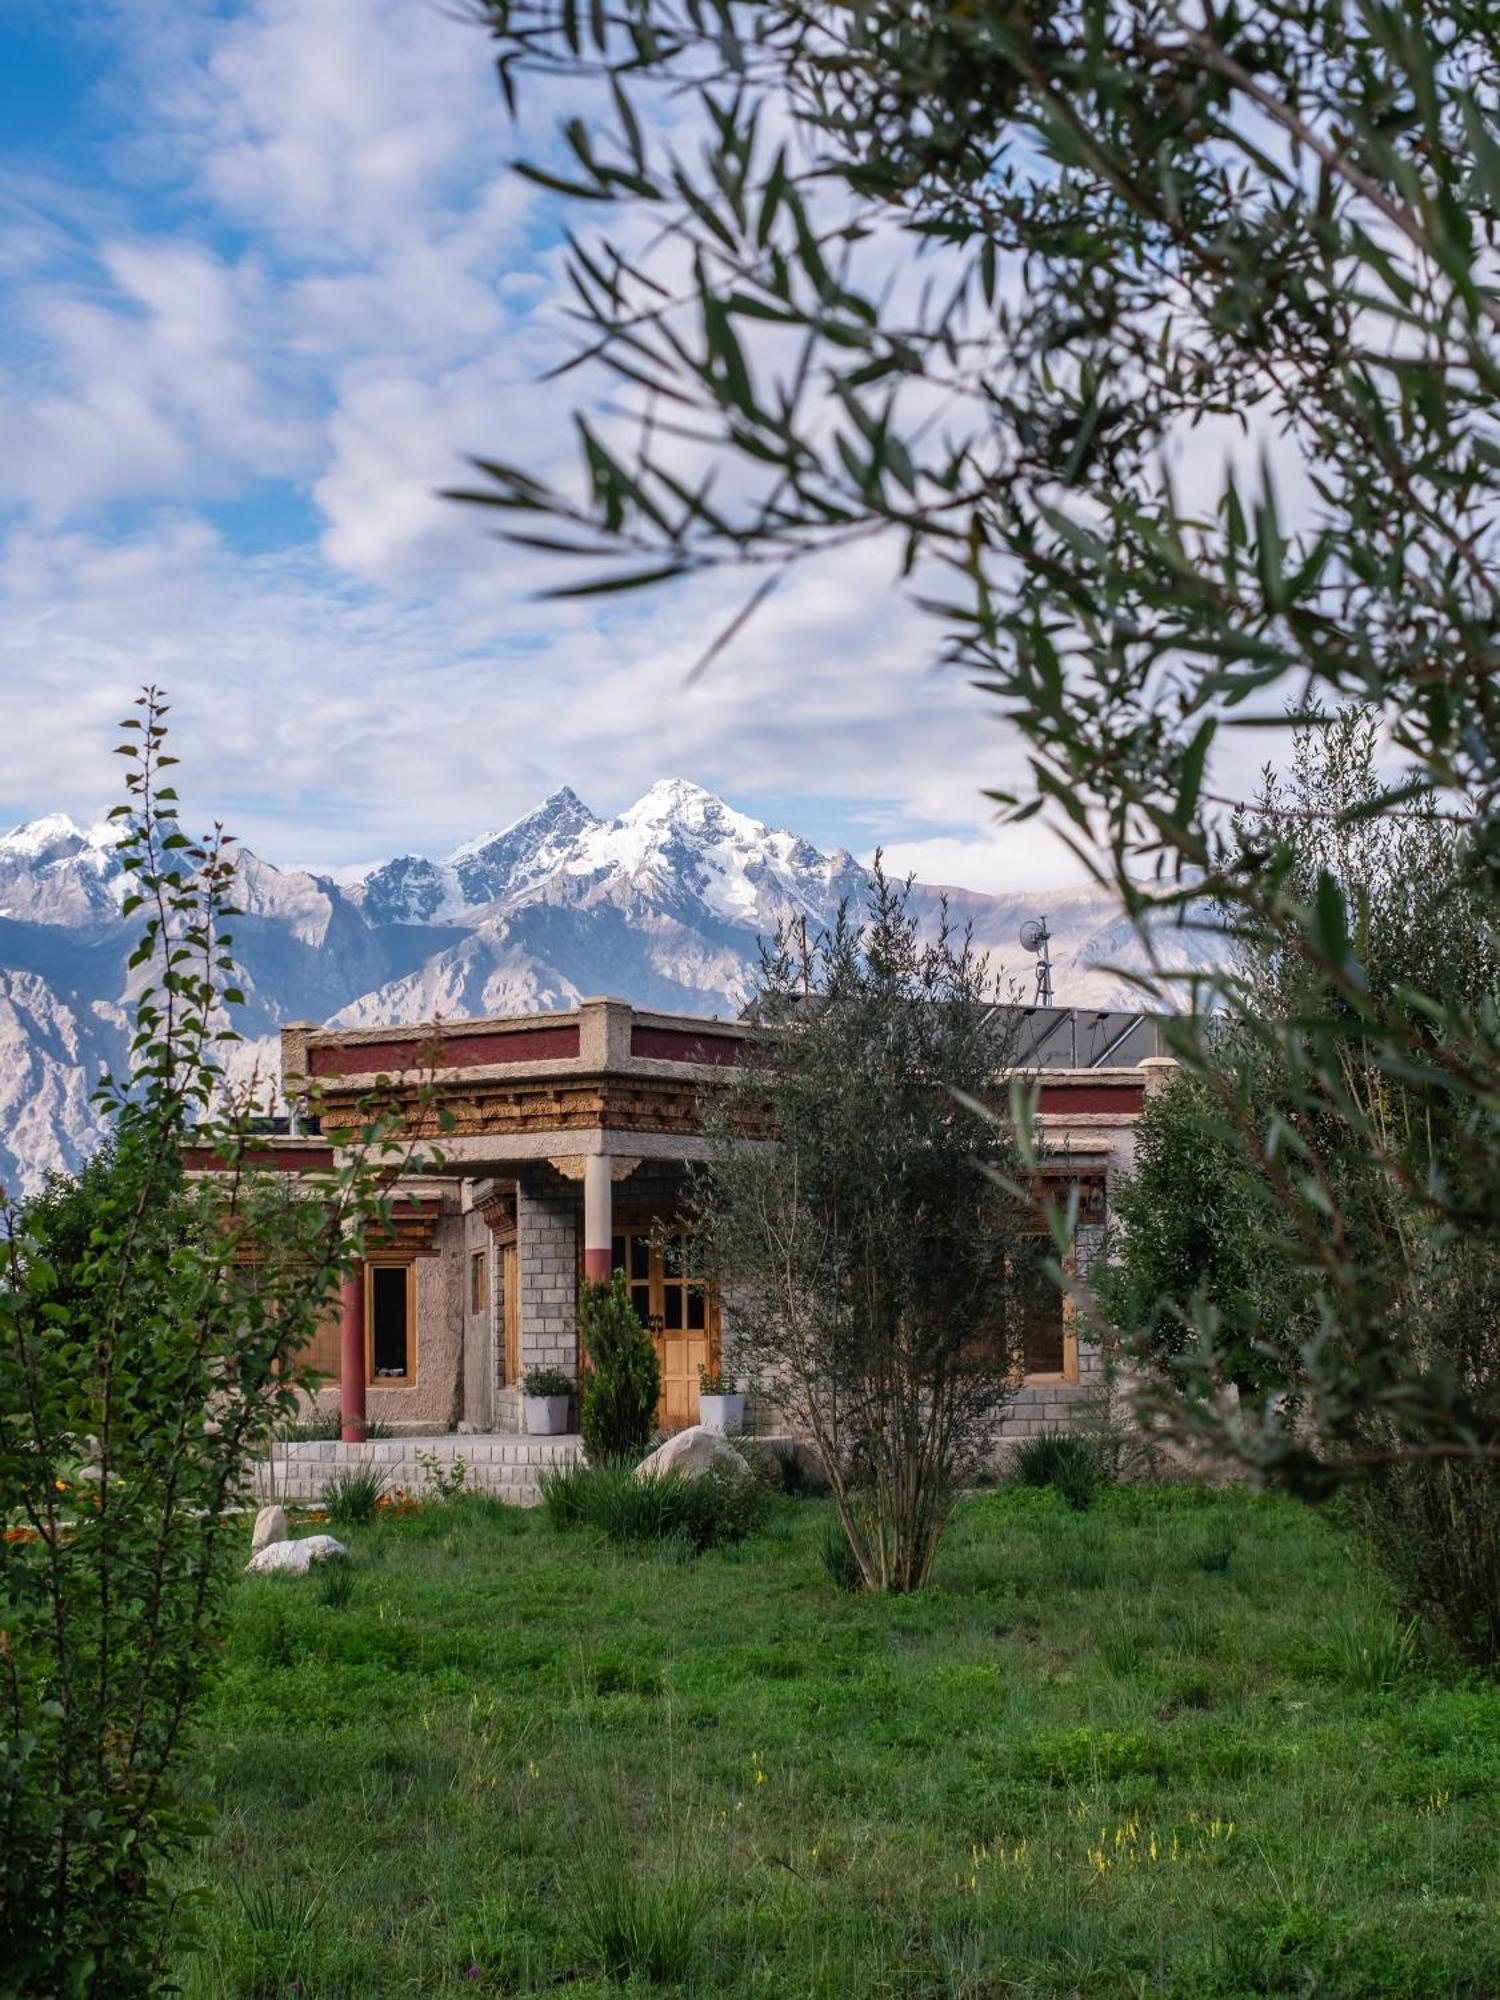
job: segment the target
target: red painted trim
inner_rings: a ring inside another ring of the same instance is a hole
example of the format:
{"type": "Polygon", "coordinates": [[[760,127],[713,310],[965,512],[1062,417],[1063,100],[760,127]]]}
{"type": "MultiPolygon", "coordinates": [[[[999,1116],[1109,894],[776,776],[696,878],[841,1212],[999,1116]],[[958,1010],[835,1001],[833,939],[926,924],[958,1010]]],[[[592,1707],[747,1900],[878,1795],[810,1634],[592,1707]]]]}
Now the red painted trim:
{"type": "Polygon", "coordinates": [[[584,1252],[584,1273],[587,1281],[607,1283],[611,1280],[611,1251],[609,1247],[601,1248],[586,1248],[584,1252]]]}
{"type": "Polygon", "coordinates": [[[741,1038],[696,1031],[632,1025],[630,1051],[632,1056],[671,1061],[715,1065],[736,1065],[744,1061],[744,1044],[741,1038]]]}
{"type": "Polygon", "coordinates": [[[390,1073],[427,1067],[452,1068],[576,1058],[579,1052],[579,1028],[575,1024],[473,1033],[446,1031],[437,1036],[416,1034],[382,1041],[315,1046],[308,1052],[311,1075],[328,1077],[372,1073],[390,1073]]]}
{"type": "MultiPolygon", "coordinates": [[[[248,1150],[244,1157],[244,1164],[249,1167],[294,1173],[309,1171],[325,1171],[333,1169],[335,1156],[332,1147],[302,1148],[269,1146],[248,1150]]],[[[207,1151],[188,1155],[188,1165],[192,1171],[213,1172],[227,1172],[227,1163],[222,1156],[207,1151]]]]}
{"type": "Polygon", "coordinates": [[[1050,1085],[1043,1083],[1039,1095],[1039,1111],[1051,1114],[1083,1114],[1100,1113],[1127,1116],[1139,1115],[1144,1105],[1144,1087],[1136,1084],[1085,1084],[1063,1083],[1050,1085]]]}

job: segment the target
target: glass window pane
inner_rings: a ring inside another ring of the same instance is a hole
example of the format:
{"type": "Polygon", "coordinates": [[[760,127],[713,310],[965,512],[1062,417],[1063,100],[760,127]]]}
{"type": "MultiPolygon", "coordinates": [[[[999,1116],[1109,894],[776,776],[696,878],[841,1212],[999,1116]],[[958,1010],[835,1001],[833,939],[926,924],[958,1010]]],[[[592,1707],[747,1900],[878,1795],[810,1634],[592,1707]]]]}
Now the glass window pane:
{"type": "Polygon", "coordinates": [[[610,1252],[610,1272],[626,1270],[626,1239],[622,1236],[617,1235],[611,1237],[610,1252]]]}
{"type": "Polygon", "coordinates": [[[631,1278],[638,1281],[648,1280],[650,1275],[650,1241],[645,1235],[636,1235],[631,1238],[631,1261],[629,1270],[631,1278]]]}
{"type": "Polygon", "coordinates": [[[704,1289],[700,1286],[691,1286],[687,1294],[687,1324],[691,1330],[703,1330],[706,1325],[706,1297],[704,1289]]]}
{"type": "Polygon", "coordinates": [[[372,1349],[373,1374],[376,1378],[405,1379],[409,1373],[409,1333],[407,1307],[408,1276],[405,1266],[374,1266],[371,1271],[372,1349]]]}
{"type": "Polygon", "coordinates": [[[664,1287],[663,1297],[664,1309],[664,1322],[667,1330],[681,1330],[684,1325],[684,1289],[679,1283],[669,1282],[664,1287]]]}
{"type": "Polygon", "coordinates": [[[632,1305],[643,1326],[648,1323],[650,1316],[650,1290],[648,1285],[631,1285],[630,1290],[630,1297],[632,1305]]]}

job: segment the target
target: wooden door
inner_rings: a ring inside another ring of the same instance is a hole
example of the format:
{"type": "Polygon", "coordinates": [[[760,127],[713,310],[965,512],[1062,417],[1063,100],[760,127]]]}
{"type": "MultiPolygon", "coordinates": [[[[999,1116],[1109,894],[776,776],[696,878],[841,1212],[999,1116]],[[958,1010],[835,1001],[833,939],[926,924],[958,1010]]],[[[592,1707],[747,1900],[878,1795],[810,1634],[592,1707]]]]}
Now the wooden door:
{"type": "Polygon", "coordinates": [[[501,1272],[504,1339],[504,1379],[507,1384],[517,1383],[521,1376],[519,1294],[517,1245],[513,1242],[504,1245],[501,1252],[501,1272]]]}
{"type": "Polygon", "coordinates": [[[717,1313],[707,1285],[684,1270],[679,1244],[658,1225],[626,1226],[612,1238],[611,1269],[624,1271],[635,1311],[655,1341],[661,1374],[661,1392],[657,1413],[657,1422],[669,1431],[686,1427],[699,1421],[699,1368],[713,1368],[717,1359],[717,1313]]]}

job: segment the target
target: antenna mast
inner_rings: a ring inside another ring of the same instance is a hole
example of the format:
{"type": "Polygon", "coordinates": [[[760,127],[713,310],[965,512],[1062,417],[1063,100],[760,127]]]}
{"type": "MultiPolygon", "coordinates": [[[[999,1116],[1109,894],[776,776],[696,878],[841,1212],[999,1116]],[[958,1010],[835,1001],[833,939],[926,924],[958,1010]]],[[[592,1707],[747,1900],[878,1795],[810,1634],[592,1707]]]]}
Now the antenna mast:
{"type": "Polygon", "coordinates": [[[1036,1005],[1051,1006],[1053,1001],[1052,969],[1050,959],[1050,935],[1045,917],[1025,920],[1019,932],[1019,941],[1024,949],[1037,955],[1036,978],[1036,1005]]]}

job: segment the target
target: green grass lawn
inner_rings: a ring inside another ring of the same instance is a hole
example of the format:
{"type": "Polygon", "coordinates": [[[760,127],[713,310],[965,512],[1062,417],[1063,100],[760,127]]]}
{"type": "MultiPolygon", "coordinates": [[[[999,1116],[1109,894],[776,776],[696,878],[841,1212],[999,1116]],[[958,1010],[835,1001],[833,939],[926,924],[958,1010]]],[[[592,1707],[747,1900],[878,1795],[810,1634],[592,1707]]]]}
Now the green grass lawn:
{"type": "Polygon", "coordinates": [[[354,1554],[347,1602],[331,1579],[241,1581],[222,1679],[204,1718],[196,1761],[218,1822],[187,1875],[212,1887],[205,1948],[184,1974],[197,1996],[663,1992],[765,1996],[1260,1995],[1500,1995],[1500,1694],[1427,1665],[1401,1638],[1357,1551],[1326,1521],[1291,1503],[1185,1488],[1111,1490],[1080,1515],[1049,1492],[1002,1490],[965,1503],[925,1595],[881,1602],[836,1593],[821,1566],[828,1506],[782,1499],[764,1535],[701,1559],[625,1554],[532,1515],[472,1500],[346,1533],[354,1554]]]}

